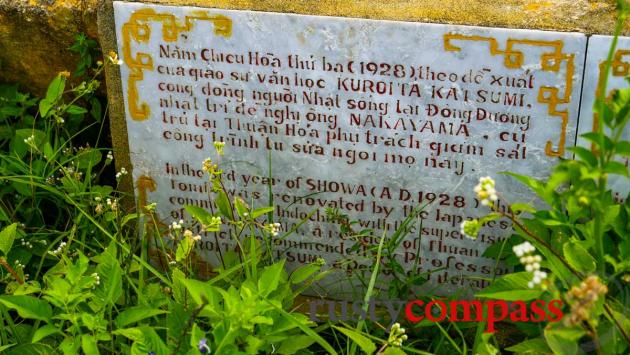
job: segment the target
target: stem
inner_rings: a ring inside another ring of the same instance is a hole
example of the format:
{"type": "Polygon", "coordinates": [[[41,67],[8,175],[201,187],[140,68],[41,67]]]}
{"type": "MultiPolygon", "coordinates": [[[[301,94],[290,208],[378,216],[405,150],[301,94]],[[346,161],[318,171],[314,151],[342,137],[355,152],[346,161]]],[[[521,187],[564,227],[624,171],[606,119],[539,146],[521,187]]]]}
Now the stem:
{"type": "Polygon", "coordinates": [[[613,321],[615,325],[619,330],[621,334],[624,338],[626,342],[630,345],[630,336],[626,333],[624,329],[617,319],[614,316],[611,309],[610,308],[605,302],[604,304],[604,308],[606,312],[613,321]]]}
{"type": "Polygon", "coordinates": [[[0,312],[0,340],[2,343],[3,344],[8,344],[8,340],[7,335],[5,331],[5,323],[4,318],[2,312],[0,312]]]}
{"type": "Polygon", "coordinates": [[[566,268],[572,273],[576,276],[581,279],[583,276],[564,260],[564,258],[555,251],[548,243],[537,236],[530,231],[522,224],[517,220],[513,213],[507,214],[503,212],[496,210],[499,214],[505,217],[508,217],[512,222],[514,224],[528,235],[546,248],[559,259],[566,268]]]}
{"type": "Polygon", "coordinates": [[[202,304],[197,307],[191,315],[189,319],[188,320],[186,327],[183,328],[177,342],[177,344],[175,348],[172,353],[172,354],[176,354],[178,353],[181,346],[182,341],[185,337],[187,333],[190,329],[194,323],[195,320],[199,314],[208,303],[208,300],[204,299],[203,298],[202,304]]]}
{"type": "Polygon", "coordinates": [[[5,258],[0,258],[0,265],[4,266],[7,270],[14,278],[21,286],[24,282],[17,273],[7,262],[5,258]]]}
{"type": "MultiPolygon", "coordinates": [[[[625,20],[627,14],[619,9],[619,13],[617,19],[611,46],[610,46],[605,64],[603,79],[599,87],[597,88],[599,95],[598,101],[596,102],[598,114],[601,122],[597,125],[597,131],[599,144],[598,155],[600,166],[599,166],[601,174],[598,180],[598,189],[601,197],[606,192],[606,177],[602,171],[610,158],[609,154],[604,153],[605,149],[604,140],[605,135],[604,128],[605,121],[604,118],[604,111],[606,103],[607,86],[614,53],[618,41],[618,37],[622,30],[625,20]]],[[[604,248],[604,232],[602,226],[602,218],[601,213],[596,213],[594,220],[594,233],[595,245],[598,258],[598,272],[603,275],[605,273],[604,248]]]]}
{"type": "Polygon", "coordinates": [[[383,353],[388,346],[390,344],[386,343],[382,345],[376,353],[377,355],[382,354],[383,354],[383,353]]]}

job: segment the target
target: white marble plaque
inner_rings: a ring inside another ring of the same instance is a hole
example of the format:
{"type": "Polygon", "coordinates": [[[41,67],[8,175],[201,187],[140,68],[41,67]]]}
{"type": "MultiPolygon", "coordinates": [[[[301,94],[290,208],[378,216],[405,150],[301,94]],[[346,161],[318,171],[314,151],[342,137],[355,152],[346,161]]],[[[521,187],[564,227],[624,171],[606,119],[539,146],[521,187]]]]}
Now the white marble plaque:
{"type": "MultiPolygon", "coordinates": [[[[114,2],[119,53],[125,62],[121,69],[134,182],[142,176],[153,178],[158,188],[148,194],[165,224],[181,218],[184,204],[211,206],[206,176],[198,176],[203,159],[214,155],[213,141],[226,141],[225,154],[220,161],[230,191],[256,207],[267,205],[267,184],[272,183],[277,218],[285,232],[314,210],[310,220],[288,239],[275,241],[278,257],[285,256],[292,267],[323,257],[336,272],[312,291],[343,299],[363,290],[357,276],[373,267],[373,257],[349,249],[355,242],[339,237],[339,225],[327,222],[324,209],[332,206],[356,221],[355,229],[373,228],[375,237],[362,242],[375,245],[385,229],[389,236],[414,207],[430,203],[421,213],[422,227],[416,226],[396,252],[399,262],[420,272],[440,269],[430,275],[430,285],[444,293],[483,287],[493,275],[510,271],[481,256],[486,247],[511,235],[510,221],[501,220],[484,229],[477,240],[466,240],[460,233],[460,221],[487,213],[472,193],[480,176],[495,176],[498,191],[510,202],[533,200],[525,188],[498,172],[512,171],[542,178],[575,140],[579,96],[586,38],[582,34],[486,28],[167,6],[114,2]],[[272,158],[273,180],[267,181],[269,152],[272,158]]],[[[217,246],[214,237],[206,236],[198,251],[213,263],[217,261],[216,249],[235,245],[222,233],[217,246]]],[[[376,286],[386,287],[387,275],[376,286]]]]}
{"type": "MultiPolygon", "coordinates": [[[[606,61],[612,41],[612,37],[595,35],[589,38],[582,95],[579,125],[579,135],[597,130],[598,119],[594,114],[593,110],[598,88],[603,77],[605,68],[603,63],[606,61]]],[[[617,88],[627,88],[629,84],[626,79],[630,74],[630,37],[619,37],[615,51],[608,81],[607,91],[609,92],[617,88]]],[[[611,175],[608,182],[616,200],[621,201],[625,200],[630,190],[630,185],[627,178],[611,175]]],[[[589,148],[591,143],[578,136],[578,144],[589,148]]],[[[623,139],[630,140],[630,130],[627,126],[623,133],[623,139]]],[[[620,161],[628,165],[628,158],[624,158],[620,161]]]]}

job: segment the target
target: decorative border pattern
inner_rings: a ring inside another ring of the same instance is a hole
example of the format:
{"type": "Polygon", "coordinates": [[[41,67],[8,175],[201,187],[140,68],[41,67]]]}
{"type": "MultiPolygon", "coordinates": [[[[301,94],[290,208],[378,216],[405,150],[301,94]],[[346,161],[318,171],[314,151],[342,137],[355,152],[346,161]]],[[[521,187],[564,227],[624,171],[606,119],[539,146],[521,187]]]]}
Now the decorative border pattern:
{"type": "Polygon", "coordinates": [[[150,192],[154,192],[157,188],[157,184],[153,178],[147,175],[141,175],[137,180],[136,186],[138,190],[138,203],[140,208],[145,208],[148,204],[148,197],[147,190],[150,192]]]}
{"type": "Polygon", "coordinates": [[[562,53],[564,44],[561,40],[553,41],[545,41],[521,39],[508,39],[504,50],[500,50],[498,41],[494,38],[481,36],[446,33],[444,37],[444,50],[449,51],[459,52],[462,48],[452,44],[452,41],[477,41],[488,42],[491,56],[500,55],[504,56],[504,66],[509,69],[517,69],[522,68],[525,56],[523,52],[514,48],[515,45],[525,45],[552,48],[550,52],[543,53],[540,58],[542,70],[559,73],[562,67],[562,63],[566,62],[565,84],[564,93],[560,95],[560,89],[552,86],[541,86],[538,93],[537,99],[539,103],[548,104],[548,115],[561,117],[561,130],[556,150],[552,141],[547,141],[545,149],[546,156],[559,157],[564,155],[566,143],[566,130],[569,119],[568,109],[560,110],[557,106],[570,103],[573,83],[574,68],[574,54],[562,53]]]}
{"type": "Polygon", "coordinates": [[[153,70],[153,58],[147,53],[138,52],[133,57],[131,44],[132,40],[139,43],[147,43],[150,39],[152,21],[162,23],[162,37],[165,42],[175,42],[181,33],[190,31],[193,27],[195,21],[211,21],[214,26],[214,34],[229,37],[232,32],[232,20],[222,15],[210,15],[203,11],[196,11],[185,17],[183,24],[179,24],[175,15],[164,13],[157,13],[152,9],[140,9],[131,14],[129,21],[122,26],[122,45],[124,61],[130,70],[128,81],[128,103],[130,115],[133,120],[140,121],[148,119],[150,114],[150,109],[146,102],[139,103],[139,95],[136,83],[144,79],[143,70],[153,70]]]}
{"type": "MultiPolygon", "coordinates": [[[[627,77],[630,73],[630,62],[623,62],[623,56],[630,56],[630,50],[618,49],[614,54],[611,64],[612,77],[627,77]]],[[[597,84],[595,94],[595,99],[597,100],[601,98],[603,93],[601,91],[601,85],[606,75],[605,71],[606,67],[606,60],[599,62],[599,71],[597,84]]],[[[592,131],[597,132],[599,128],[599,115],[597,112],[593,112],[593,120],[592,131]]],[[[596,152],[595,146],[591,144],[591,151],[596,152]]]]}

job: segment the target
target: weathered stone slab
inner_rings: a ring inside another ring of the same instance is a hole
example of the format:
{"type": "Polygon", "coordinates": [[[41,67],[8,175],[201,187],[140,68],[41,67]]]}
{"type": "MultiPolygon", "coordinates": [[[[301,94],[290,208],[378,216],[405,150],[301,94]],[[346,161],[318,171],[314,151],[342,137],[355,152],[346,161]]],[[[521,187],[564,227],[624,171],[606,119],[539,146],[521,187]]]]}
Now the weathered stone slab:
{"type": "MultiPolygon", "coordinates": [[[[599,118],[593,111],[593,106],[596,98],[599,94],[598,90],[605,73],[604,63],[607,58],[612,41],[612,36],[593,36],[589,38],[584,78],[580,115],[579,134],[583,134],[592,131],[598,131],[599,118]]],[[[630,37],[620,37],[614,54],[611,69],[611,74],[608,78],[608,92],[618,88],[627,88],[629,84],[626,79],[630,73],[630,37]]],[[[625,199],[630,191],[630,186],[627,179],[612,174],[609,179],[609,187],[613,190],[615,198],[620,201],[625,199]]],[[[630,129],[626,127],[623,133],[623,139],[630,140],[630,129]]],[[[584,146],[591,146],[586,140],[579,136],[578,144],[584,146]]],[[[628,157],[621,160],[628,167],[628,157]]]]}
{"type": "MultiPolygon", "coordinates": [[[[187,5],[193,4],[226,9],[244,9],[318,15],[330,15],[382,19],[521,28],[527,28],[605,34],[609,34],[614,26],[615,4],[608,0],[566,0],[548,1],[532,0],[512,1],[474,0],[413,0],[380,2],[367,0],[310,0],[304,1],[282,0],[155,0],[151,2],[187,5]]],[[[77,33],[82,32],[96,39],[96,9],[102,4],[108,5],[112,0],[0,0],[0,81],[21,83],[27,91],[43,94],[49,82],[60,71],[74,69],[77,57],[67,50],[77,33]]]]}
{"type": "MultiPolygon", "coordinates": [[[[115,124],[126,123],[127,136],[115,143],[120,152],[128,150],[135,181],[152,181],[156,190],[140,192],[158,204],[157,211],[165,223],[181,218],[184,203],[212,208],[207,179],[200,172],[202,160],[213,155],[212,141],[227,141],[221,164],[230,190],[255,206],[268,205],[267,184],[273,184],[274,202],[282,206],[274,213],[286,232],[314,211],[293,237],[277,241],[278,256],[286,256],[293,267],[321,256],[338,272],[321,287],[335,297],[349,297],[360,288],[357,275],[373,266],[373,259],[362,246],[357,253],[350,248],[355,242],[339,237],[339,226],[326,221],[324,208],[332,207],[358,221],[356,229],[373,228],[377,237],[384,230],[391,234],[414,207],[426,205],[412,233],[399,247],[397,259],[408,268],[421,272],[442,269],[432,274],[430,283],[445,292],[483,287],[492,276],[510,271],[481,256],[487,246],[510,236],[510,222],[502,220],[483,230],[478,240],[466,240],[459,232],[461,220],[486,213],[472,191],[480,176],[495,176],[498,189],[508,201],[533,201],[529,192],[498,172],[509,170],[542,178],[574,142],[586,37],[580,34],[353,19],[114,2],[118,51],[125,62],[120,71],[125,117],[113,117],[115,124]],[[263,179],[269,174],[267,157],[271,152],[273,180],[263,179]]],[[[216,249],[234,246],[226,235],[220,233],[218,246],[214,238],[205,237],[200,252],[216,263],[216,249]]],[[[377,244],[378,237],[364,240],[364,244],[377,244]]]]}

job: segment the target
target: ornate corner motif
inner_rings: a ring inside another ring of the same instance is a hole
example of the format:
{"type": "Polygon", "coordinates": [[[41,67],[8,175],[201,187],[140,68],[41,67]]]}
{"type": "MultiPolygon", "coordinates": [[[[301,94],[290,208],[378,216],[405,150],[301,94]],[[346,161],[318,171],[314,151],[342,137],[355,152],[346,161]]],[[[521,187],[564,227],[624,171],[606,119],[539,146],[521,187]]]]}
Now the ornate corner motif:
{"type": "MultiPolygon", "coordinates": [[[[144,208],[148,205],[148,192],[155,192],[157,188],[157,184],[155,180],[150,176],[146,175],[141,175],[136,182],[136,187],[138,191],[138,206],[140,210],[141,210],[149,216],[151,220],[151,224],[155,225],[160,230],[168,230],[168,225],[163,222],[159,217],[155,211],[150,211],[144,208]]],[[[153,228],[149,228],[147,232],[151,238],[153,235],[153,228]]]]}
{"type": "Polygon", "coordinates": [[[142,175],[137,180],[136,184],[138,191],[138,203],[140,208],[145,208],[148,204],[148,195],[147,191],[152,192],[156,191],[157,187],[157,183],[155,181],[152,177],[146,175],[142,175]]]}
{"type": "Polygon", "coordinates": [[[128,81],[128,101],[129,111],[133,120],[140,121],[148,119],[150,114],[150,107],[144,102],[140,103],[137,83],[144,79],[143,70],[153,70],[153,58],[147,53],[138,52],[133,57],[132,50],[132,40],[138,43],[148,43],[151,36],[151,22],[162,22],[162,37],[165,42],[176,42],[181,33],[190,31],[194,25],[194,21],[211,21],[214,26],[214,34],[229,37],[232,32],[232,20],[222,15],[210,15],[203,11],[191,12],[184,20],[181,25],[175,15],[164,13],[157,13],[152,9],[140,9],[131,14],[129,21],[122,26],[122,48],[124,61],[130,70],[128,81]]]}
{"type": "MultiPolygon", "coordinates": [[[[630,50],[619,49],[614,53],[611,65],[611,73],[613,77],[627,77],[630,73],[630,62],[624,62],[624,56],[630,56],[630,50]]],[[[605,94],[601,92],[602,88],[602,84],[606,77],[606,60],[600,62],[598,67],[599,69],[598,79],[595,94],[595,99],[598,100],[605,94]]],[[[599,129],[599,115],[597,112],[593,112],[593,120],[592,131],[596,133],[599,129]]],[[[593,152],[597,151],[594,145],[590,145],[593,152]]]]}
{"type": "Polygon", "coordinates": [[[566,143],[566,130],[569,119],[568,109],[561,110],[558,106],[570,103],[573,83],[574,68],[574,54],[562,53],[564,44],[561,40],[553,41],[545,41],[521,39],[508,39],[504,50],[500,50],[498,41],[494,38],[481,36],[446,33],[444,37],[444,47],[446,51],[461,51],[461,47],[454,45],[451,41],[480,41],[488,43],[491,56],[500,55],[504,56],[504,66],[509,69],[521,69],[524,62],[525,54],[520,50],[514,49],[514,45],[524,45],[550,48],[552,50],[544,53],[540,56],[541,68],[544,71],[560,73],[565,61],[565,81],[564,92],[560,93],[560,88],[551,86],[540,86],[537,98],[538,102],[548,105],[548,114],[561,118],[561,132],[555,150],[553,141],[547,141],[545,149],[546,156],[559,157],[564,155],[566,143]]]}

